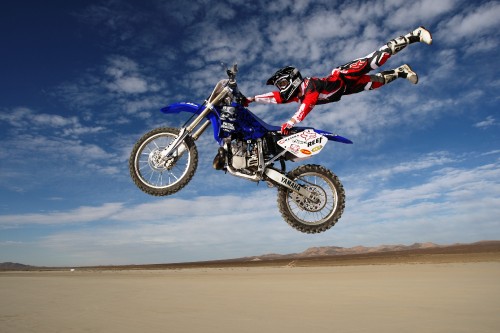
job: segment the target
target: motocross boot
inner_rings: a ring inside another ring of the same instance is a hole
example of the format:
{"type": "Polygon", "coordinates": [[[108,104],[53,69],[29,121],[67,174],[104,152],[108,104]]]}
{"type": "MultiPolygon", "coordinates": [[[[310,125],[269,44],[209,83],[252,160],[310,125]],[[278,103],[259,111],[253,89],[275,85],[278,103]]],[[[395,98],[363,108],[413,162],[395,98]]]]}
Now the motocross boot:
{"type": "Polygon", "coordinates": [[[225,164],[225,152],[224,148],[220,147],[217,154],[214,158],[213,163],[213,168],[217,170],[221,170],[224,168],[225,164]]]}
{"type": "Polygon", "coordinates": [[[397,53],[403,49],[409,44],[417,42],[421,42],[425,43],[429,45],[432,44],[432,36],[430,32],[426,29],[421,26],[409,33],[403,36],[398,37],[392,40],[387,43],[387,46],[390,50],[392,56],[397,53]]]}
{"type": "Polygon", "coordinates": [[[418,84],[418,75],[413,71],[409,65],[405,64],[395,69],[384,71],[377,74],[372,77],[372,81],[381,83],[386,84],[391,82],[398,78],[404,78],[414,84],[418,84]]]}

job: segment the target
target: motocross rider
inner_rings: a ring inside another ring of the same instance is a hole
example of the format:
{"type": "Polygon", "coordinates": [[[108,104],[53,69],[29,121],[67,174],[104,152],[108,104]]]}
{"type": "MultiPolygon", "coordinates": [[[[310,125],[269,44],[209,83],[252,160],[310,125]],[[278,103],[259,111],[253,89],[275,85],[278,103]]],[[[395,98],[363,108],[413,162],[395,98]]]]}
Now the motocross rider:
{"type": "Polygon", "coordinates": [[[408,45],[417,42],[422,42],[430,45],[432,41],[431,33],[421,26],[407,34],[393,39],[375,51],[362,58],[357,59],[334,69],[329,76],[322,78],[309,77],[303,78],[297,68],[289,66],[280,69],[267,80],[266,85],[275,85],[279,91],[271,92],[247,98],[247,102],[278,103],[300,102],[300,106],[292,118],[281,126],[281,134],[288,135],[292,127],[303,120],[312,109],[317,105],[339,101],[343,95],[347,95],[378,88],[398,78],[405,78],[415,85],[418,81],[418,75],[406,64],[395,69],[383,71],[373,75],[367,75],[370,71],[382,66],[391,56],[396,54],[408,45]]]}

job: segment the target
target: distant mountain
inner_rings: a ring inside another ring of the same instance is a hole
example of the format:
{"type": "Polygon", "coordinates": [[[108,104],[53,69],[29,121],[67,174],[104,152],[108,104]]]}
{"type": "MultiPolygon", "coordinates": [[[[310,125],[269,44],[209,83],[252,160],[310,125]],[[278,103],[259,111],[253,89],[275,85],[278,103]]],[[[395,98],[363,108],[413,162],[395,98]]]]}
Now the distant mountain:
{"type": "Polygon", "coordinates": [[[18,263],[8,262],[2,262],[4,263],[0,263],[0,270],[26,270],[34,268],[34,266],[31,266],[18,263]]]}
{"type": "Polygon", "coordinates": [[[337,247],[333,246],[329,247],[315,247],[309,248],[303,252],[297,255],[297,257],[312,257],[328,255],[336,255],[359,254],[367,253],[384,252],[399,251],[421,249],[425,249],[439,247],[441,246],[433,243],[415,243],[409,246],[403,245],[382,245],[375,247],[371,247],[359,246],[348,248],[337,247]]]}
{"type": "MultiPolygon", "coordinates": [[[[448,245],[439,245],[432,243],[415,243],[411,245],[383,245],[372,247],[358,246],[347,248],[333,246],[311,247],[300,253],[280,254],[271,253],[248,257],[228,259],[197,262],[134,265],[82,267],[88,269],[109,269],[113,270],[136,269],[164,269],[214,267],[241,267],[273,265],[289,265],[293,263],[300,262],[305,266],[320,262],[345,262],[345,260],[373,258],[407,258],[414,255],[460,255],[486,253],[500,253],[500,240],[484,241],[466,244],[459,243],[448,245]]],[[[0,263],[0,271],[51,270],[63,268],[32,266],[9,262],[0,263]]]]}
{"type": "Polygon", "coordinates": [[[413,251],[437,249],[449,249],[457,247],[465,247],[492,244],[498,244],[500,241],[484,241],[470,244],[463,244],[441,245],[429,242],[423,243],[415,243],[411,245],[382,245],[374,247],[357,246],[355,247],[346,248],[334,246],[314,247],[309,248],[300,253],[284,254],[265,254],[244,259],[254,261],[267,260],[290,259],[298,259],[320,257],[331,256],[354,255],[359,255],[371,253],[381,253],[401,251],[413,251]]]}

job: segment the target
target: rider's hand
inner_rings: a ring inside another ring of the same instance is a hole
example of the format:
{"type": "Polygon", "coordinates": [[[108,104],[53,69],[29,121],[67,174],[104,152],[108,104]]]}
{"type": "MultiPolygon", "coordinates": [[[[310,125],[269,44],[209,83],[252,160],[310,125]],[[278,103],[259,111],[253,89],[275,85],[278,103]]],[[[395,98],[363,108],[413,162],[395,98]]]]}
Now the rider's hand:
{"type": "Polygon", "coordinates": [[[281,133],[284,135],[288,135],[290,131],[290,129],[294,126],[294,122],[290,120],[285,123],[282,124],[281,129],[281,133]]]}

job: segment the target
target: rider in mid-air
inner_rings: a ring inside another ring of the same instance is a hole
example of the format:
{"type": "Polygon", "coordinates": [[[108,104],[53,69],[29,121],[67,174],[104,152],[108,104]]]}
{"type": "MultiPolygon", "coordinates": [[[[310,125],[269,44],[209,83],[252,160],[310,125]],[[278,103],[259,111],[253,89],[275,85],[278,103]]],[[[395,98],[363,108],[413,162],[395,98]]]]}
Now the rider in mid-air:
{"type": "Polygon", "coordinates": [[[430,45],[432,41],[431,33],[422,26],[409,33],[391,40],[377,50],[362,58],[357,59],[334,69],[329,76],[322,78],[309,77],[303,78],[297,68],[289,66],[280,69],[266,81],[268,85],[275,85],[280,91],[272,92],[247,98],[247,102],[276,103],[288,103],[293,101],[301,103],[299,108],[289,121],[280,126],[282,134],[288,134],[290,129],[305,118],[315,105],[324,104],[339,101],[342,95],[354,94],[366,90],[373,90],[398,78],[405,78],[415,85],[418,81],[418,75],[406,64],[394,69],[385,71],[372,75],[367,75],[370,71],[382,66],[391,56],[396,54],[408,45],[417,42],[422,42],[430,45]]]}

